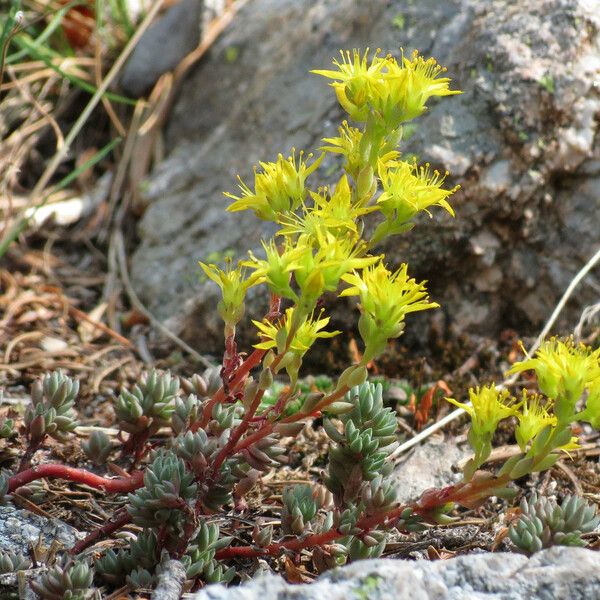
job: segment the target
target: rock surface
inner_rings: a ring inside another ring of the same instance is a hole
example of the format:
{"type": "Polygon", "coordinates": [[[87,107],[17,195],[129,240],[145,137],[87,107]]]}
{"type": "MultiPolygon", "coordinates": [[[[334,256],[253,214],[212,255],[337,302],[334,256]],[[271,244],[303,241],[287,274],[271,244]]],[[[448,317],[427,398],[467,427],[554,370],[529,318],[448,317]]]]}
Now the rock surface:
{"type": "Polygon", "coordinates": [[[203,0],[182,0],[169,9],[145,32],[132,53],[123,70],[119,83],[122,90],[127,94],[133,97],[138,97],[149,91],[162,74],[176,67],[184,56],[193,50],[199,44],[201,28],[203,0]]]}
{"type": "Polygon", "coordinates": [[[441,488],[451,484],[458,483],[462,478],[462,474],[458,471],[457,466],[462,460],[472,456],[472,452],[466,443],[459,447],[455,440],[446,441],[440,436],[431,438],[425,443],[418,446],[408,453],[401,457],[392,475],[397,491],[397,501],[401,503],[415,502],[425,490],[432,488],[441,488]]]}
{"type": "Polygon", "coordinates": [[[211,586],[192,596],[193,600],[317,600],[324,598],[331,600],[511,600],[554,600],[558,599],[583,600],[600,597],[600,553],[580,548],[555,547],[536,554],[530,558],[516,554],[477,554],[433,562],[386,559],[360,561],[324,574],[311,585],[289,585],[278,576],[267,575],[236,588],[226,588],[220,585],[211,586]]]}
{"type": "MultiPolygon", "coordinates": [[[[222,325],[216,313],[216,286],[198,279],[197,261],[215,252],[242,256],[273,231],[248,213],[224,213],[227,201],[220,192],[236,190],[235,176],[249,177],[253,164],[296,148],[316,149],[322,136],[334,134],[342,115],[325,80],[307,73],[311,68],[326,68],[340,48],[379,47],[397,54],[400,47],[436,57],[464,94],[442,100],[420,119],[406,149],[451,174],[464,187],[455,201],[457,219],[436,212],[433,218],[386,247],[390,264],[408,261],[413,275],[429,280],[429,289],[458,330],[493,335],[506,326],[532,332],[546,318],[572,277],[598,246],[598,210],[600,206],[600,148],[597,115],[600,110],[600,17],[595,0],[541,0],[533,5],[523,0],[423,0],[419,2],[330,0],[257,0],[248,4],[184,85],[168,126],[166,147],[172,151],[142,186],[148,208],[139,226],[141,243],[131,262],[134,285],[152,311],[202,352],[222,352],[222,325]]],[[[573,327],[582,307],[597,299],[597,287],[582,285],[565,313],[563,326],[573,327]]],[[[255,316],[265,311],[266,298],[257,296],[247,312],[255,316]]],[[[355,320],[344,310],[335,315],[337,328],[355,320]]]]}
{"type": "Polygon", "coordinates": [[[19,509],[9,504],[5,506],[0,506],[0,551],[9,550],[21,552],[27,555],[31,547],[37,544],[41,537],[42,544],[48,548],[55,542],[59,543],[59,548],[70,548],[81,538],[86,536],[69,525],[57,519],[49,519],[25,510],[19,509]]]}

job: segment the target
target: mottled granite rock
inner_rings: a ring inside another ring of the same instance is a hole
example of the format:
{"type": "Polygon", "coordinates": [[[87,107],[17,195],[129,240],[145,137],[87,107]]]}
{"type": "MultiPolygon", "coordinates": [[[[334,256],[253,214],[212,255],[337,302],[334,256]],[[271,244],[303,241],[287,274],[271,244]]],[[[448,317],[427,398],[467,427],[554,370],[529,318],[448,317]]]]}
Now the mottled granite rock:
{"type": "Polygon", "coordinates": [[[43,544],[48,548],[55,540],[64,548],[69,548],[85,535],[79,532],[69,525],[57,519],[49,519],[7,504],[6,506],[0,506],[0,550],[10,550],[28,554],[30,548],[36,544],[40,538],[43,544]]]}
{"type": "Polygon", "coordinates": [[[473,455],[469,446],[465,444],[459,446],[454,439],[446,440],[441,435],[429,439],[406,454],[401,456],[392,476],[397,489],[397,501],[402,502],[415,502],[425,490],[432,488],[440,488],[457,483],[462,479],[462,474],[456,466],[462,461],[473,455]]]}

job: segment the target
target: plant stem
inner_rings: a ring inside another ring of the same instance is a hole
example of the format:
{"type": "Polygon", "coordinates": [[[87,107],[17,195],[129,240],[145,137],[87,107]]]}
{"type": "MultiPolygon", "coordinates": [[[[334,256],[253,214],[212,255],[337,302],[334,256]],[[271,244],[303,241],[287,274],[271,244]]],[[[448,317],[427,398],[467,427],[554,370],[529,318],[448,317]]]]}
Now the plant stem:
{"type": "Polygon", "coordinates": [[[232,432],[231,436],[224,447],[221,450],[215,459],[212,468],[212,474],[213,478],[216,477],[223,462],[228,456],[235,452],[237,443],[250,426],[253,418],[264,394],[264,390],[258,389],[252,404],[246,412],[242,420],[235,430],[232,432]]]}
{"type": "MultiPolygon", "coordinates": [[[[235,375],[229,385],[229,393],[234,394],[237,388],[244,380],[250,371],[261,362],[267,351],[260,349],[255,349],[237,370],[235,375]]],[[[199,421],[191,425],[190,431],[194,432],[200,429],[204,429],[208,423],[212,415],[212,409],[217,403],[224,402],[226,398],[225,388],[221,386],[211,399],[206,404],[203,410],[202,417],[199,421]]],[[[265,318],[271,320],[278,316],[281,302],[281,297],[272,294],[269,310],[265,318]]]]}
{"type": "Polygon", "coordinates": [[[31,461],[34,455],[41,446],[45,436],[45,434],[40,440],[34,443],[30,442],[25,451],[22,457],[17,470],[17,473],[21,473],[27,469],[31,466],[31,461]]]}
{"type": "MultiPolygon", "coordinates": [[[[325,532],[317,533],[304,537],[299,537],[281,542],[275,542],[263,548],[248,546],[229,547],[217,552],[215,558],[219,560],[237,557],[245,557],[276,556],[287,550],[296,552],[305,548],[320,546],[331,543],[347,534],[340,532],[338,528],[333,528],[325,532]]],[[[378,525],[398,519],[407,506],[401,505],[387,512],[366,516],[356,522],[356,527],[362,530],[367,531],[378,525]]]]}
{"type": "Polygon", "coordinates": [[[109,478],[102,477],[83,469],[75,468],[59,464],[46,464],[32,467],[16,474],[9,478],[8,494],[16,490],[16,489],[33,481],[43,478],[55,478],[64,479],[87,485],[94,488],[102,490],[109,493],[127,493],[143,486],[143,471],[137,471],[132,473],[131,477],[109,478]]]}
{"type": "Polygon", "coordinates": [[[102,538],[107,536],[116,531],[125,525],[131,522],[131,517],[129,513],[125,508],[116,517],[114,520],[109,522],[93,531],[82,540],[78,542],[69,550],[69,554],[74,555],[78,554],[102,538]]]}
{"type": "Polygon", "coordinates": [[[256,431],[237,444],[232,454],[237,453],[265,437],[273,432],[275,426],[280,423],[291,423],[312,417],[317,417],[323,409],[345,395],[349,388],[346,386],[343,387],[324,397],[314,408],[310,413],[298,413],[294,415],[290,415],[280,420],[266,423],[256,431]]]}
{"type": "MultiPolygon", "coordinates": [[[[439,489],[426,490],[419,500],[413,504],[403,505],[398,505],[388,511],[362,517],[356,523],[356,527],[365,533],[380,525],[391,527],[407,508],[411,508],[413,513],[421,516],[426,520],[432,520],[436,511],[450,503],[457,503],[468,507],[483,498],[494,494],[497,489],[510,481],[508,477],[492,478],[454,485],[439,489]]],[[[263,548],[251,546],[239,546],[226,548],[217,552],[215,558],[219,560],[234,558],[254,558],[264,556],[276,556],[287,550],[297,552],[303,549],[329,544],[346,535],[334,527],[327,531],[280,542],[275,542],[263,548]]]]}
{"type": "MultiPolygon", "coordinates": [[[[245,378],[250,370],[259,364],[266,353],[265,350],[255,349],[239,368],[236,373],[230,384],[230,392],[234,393],[238,386],[245,378]]],[[[200,429],[204,429],[208,423],[212,415],[212,410],[215,405],[222,402],[226,399],[224,387],[220,387],[211,399],[206,404],[203,410],[202,418],[198,421],[190,426],[190,431],[194,432],[200,429]]]]}

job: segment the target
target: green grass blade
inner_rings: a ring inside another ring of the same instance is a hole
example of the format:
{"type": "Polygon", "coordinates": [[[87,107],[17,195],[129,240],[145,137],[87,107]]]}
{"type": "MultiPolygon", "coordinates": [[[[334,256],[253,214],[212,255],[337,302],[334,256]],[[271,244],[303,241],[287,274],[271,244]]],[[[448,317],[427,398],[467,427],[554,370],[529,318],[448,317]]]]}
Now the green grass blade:
{"type": "Polygon", "coordinates": [[[110,0],[111,12],[118,25],[122,27],[125,31],[128,39],[133,35],[135,28],[131,20],[125,0],[110,0]]]}
{"type": "MultiPolygon", "coordinates": [[[[58,9],[48,24],[38,36],[32,39],[32,45],[38,48],[42,46],[57,29],[61,26],[61,22],[66,13],[73,7],[85,4],[84,0],[75,0],[58,9]]],[[[22,49],[7,56],[6,61],[7,64],[12,64],[22,60],[28,56],[28,49],[22,49]]],[[[50,50],[49,46],[44,46],[45,50],[50,50]]]]}

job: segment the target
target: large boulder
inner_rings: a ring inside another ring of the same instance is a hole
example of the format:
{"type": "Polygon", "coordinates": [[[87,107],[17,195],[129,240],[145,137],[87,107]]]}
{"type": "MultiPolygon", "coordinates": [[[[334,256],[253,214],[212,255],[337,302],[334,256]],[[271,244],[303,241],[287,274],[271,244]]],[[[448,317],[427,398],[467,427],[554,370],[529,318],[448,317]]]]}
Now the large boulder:
{"type": "MultiPolygon", "coordinates": [[[[526,333],[540,326],[573,276],[598,246],[598,209],[600,205],[600,145],[596,137],[600,97],[600,14],[588,0],[540,0],[532,5],[524,0],[423,0],[412,3],[384,0],[256,0],[250,1],[184,85],[166,131],[168,155],[141,188],[148,207],[139,225],[141,243],[132,260],[133,284],[152,311],[201,351],[218,353],[222,347],[222,325],[216,313],[216,286],[200,279],[196,261],[216,252],[243,256],[274,229],[249,213],[225,213],[228,202],[221,191],[236,191],[236,174],[250,178],[253,164],[296,149],[317,149],[322,137],[332,135],[343,116],[325,79],[307,73],[314,68],[326,68],[341,48],[381,47],[384,51],[409,53],[415,48],[438,59],[463,94],[443,99],[419,120],[405,150],[451,174],[449,181],[463,185],[455,200],[456,220],[439,211],[404,237],[396,237],[385,248],[390,264],[408,261],[413,275],[428,280],[432,297],[443,305],[450,322],[461,331],[492,335],[507,326],[526,333]]],[[[581,308],[597,297],[597,287],[582,286],[564,314],[563,326],[575,324],[581,308]]],[[[248,310],[258,317],[266,307],[266,297],[257,296],[248,310]]],[[[336,317],[341,321],[348,319],[346,310],[336,317]]]]}

